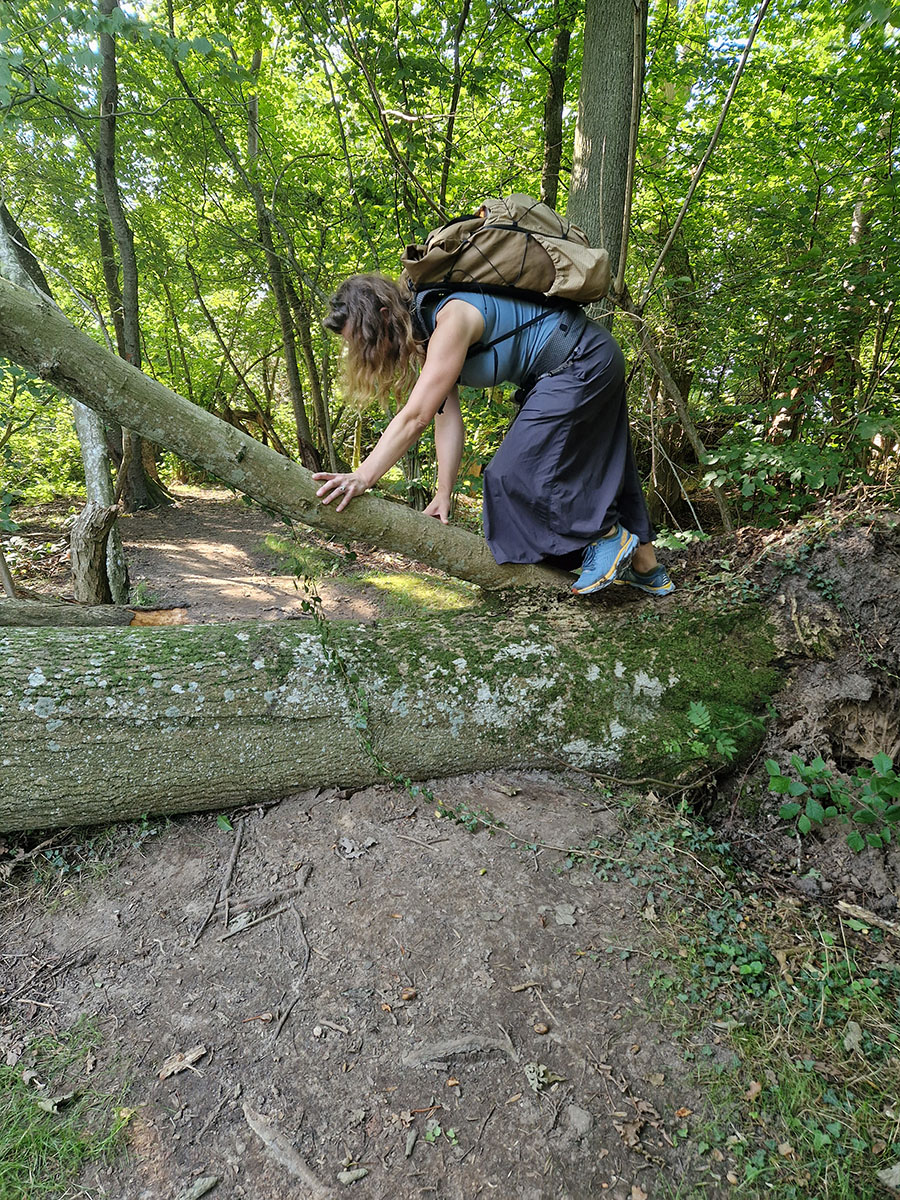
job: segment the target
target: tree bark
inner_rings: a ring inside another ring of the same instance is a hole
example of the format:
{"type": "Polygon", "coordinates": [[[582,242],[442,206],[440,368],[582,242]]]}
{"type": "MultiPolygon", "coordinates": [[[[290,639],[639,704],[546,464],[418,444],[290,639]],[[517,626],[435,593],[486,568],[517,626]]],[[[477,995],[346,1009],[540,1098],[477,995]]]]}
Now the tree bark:
{"type": "MultiPolygon", "coordinates": [[[[585,12],[584,59],[580,88],[572,179],[567,208],[567,216],[584,229],[593,245],[607,248],[614,272],[619,264],[628,182],[629,149],[636,65],[640,81],[643,77],[643,63],[635,64],[635,0],[587,0],[585,12]]],[[[646,30],[647,0],[640,0],[642,26],[646,30]]]]}
{"type": "MultiPolygon", "coordinates": [[[[79,602],[101,604],[113,600],[118,603],[126,602],[129,584],[127,566],[120,536],[114,518],[104,531],[97,523],[81,519],[77,539],[73,528],[73,553],[83,562],[90,559],[102,564],[102,570],[77,575],[75,579],[75,596],[79,602]],[[102,537],[95,545],[89,545],[86,539],[102,537]]],[[[82,518],[99,506],[107,507],[113,504],[113,487],[103,422],[96,413],[73,398],[72,403],[74,420],[85,471],[86,503],[82,518]]],[[[49,283],[24,234],[4,204],[0,204],[0,273],[25,288],[53,300],[49,283]]]]}
{"type": "Polygon", "coordinates": [[[481,537],[409,511],[406,507],[367,496],[356,498],[343,514],[319,502],[309,472],[179,396],[114,355],[75,328],[54,305],[0,278],[0,354],[34,372],[112,421],[125,424],[285,516],[347,539],[357,539],[410,557],[487,588],[514,586],[568,589],[572,578],[541,567],[497,565],[481,537]]]}
{"type": "Polygon", "coordinates": [[[0,586],[8,598],[15,599],[16,595],[16,588],[1,546],[0,548],[0,586]]]}
{"type": "Polygon", "coordinates": [[[694,601],[686,610],[671,609],[665,627],[628,617],[614,621],[575,602],[546,606],[508,604],[493,611],[360,626],[306,622],[197,626],[169,629],[0,630],[0,658],[5,664],[0,706],[0,831],[124,819],[147,813],[191,811],[271,799],[317,784],[359,786],[385,779],[385,769],[416,780],[508,765],[569,765],[647,781],[678,781],[697,770],[687,743],[695,736],[687,712],[691,700],[707,704],[714,728],[729,729],[745,755],[761,736],[762,722],[754,721],[779,678],[770,665],[776,653],[774,636],[757,604],[704,613],[694,601]]]}
{"type": "Polygon", "coordinates": [[[338,470],[333,442],[331,422],[323,392],[320,374],[314,351],[309,310],[303,290],[302,282],[298,280],[299,291],[295,288],[290,276],[285,274],[285,286],[300,343],[316,420],[322,444],[324,448],[331,472],[338,470]]]}
{"type": "MultiPolygon", "coordinates": [[[[101,61],[100,113],[98,127],[98,148],[95,166],[98,182],[122,269],[122,344],[119,351],[125,359],[137,368],[141,367],[141,340],[139,314],[138,273],[133,234],[120,194],[116,165],[116,120],[118,105],[116,42],[113,35],[103,32],[99,38],[101,61]]],[[[145,473],[142,448],[137,435],[132,431],[123,428],[125,482],[124,497],[126,511],[152,508],[171,502],[171,497],[145,473]]],[[[119,7],[118,0],[98,0],[101,14],[108,16],[119,7]]],[[[110,268],[104,252],[104,275],[106,279],[110,268]]]]}
{"type": "Polygon", "coordinates": [[[184,609],[143,610],[110,604],[86,605],[62,602],[21,599],[0,600],[0,627],[32,628],[37,627],[73,627],[122,626],[146,624],[182,624],[184,609]]]}
{"type": "Polygon", "coordinates": [[[76,598],[83,595],[90,596],[92,604],[110,604],[113,600],[106,571],[106,545],[109,534],[118,514],[118,506],[105,507],[99,504],[89,503],[80,513],[73,526],[70,540],[73,587],[76,598]]]}
{"type": "Polygon", "coordinates": [[[460,16],[457,22],[452,41],[453,53],[452,87],[444,143],[444,149],[438,199],[439,207],[443,210],[445,206],[454,146],[453,136],[462,83],[460,52],[461,41],[470,12],[471,0],[463,0],[460,16]]]}
{"type": "Polygon", "coordinates": [[[554,39],[548,75],[548,83],[543,116],[543,142],[544,150],[541,185],[541,200],[553,209],[557,206],[563,135],[563,112],[565,97],[565,88],[571,36],[570,19],[568,12],[559,14],[563,23],[557,31],[554,39]]]}

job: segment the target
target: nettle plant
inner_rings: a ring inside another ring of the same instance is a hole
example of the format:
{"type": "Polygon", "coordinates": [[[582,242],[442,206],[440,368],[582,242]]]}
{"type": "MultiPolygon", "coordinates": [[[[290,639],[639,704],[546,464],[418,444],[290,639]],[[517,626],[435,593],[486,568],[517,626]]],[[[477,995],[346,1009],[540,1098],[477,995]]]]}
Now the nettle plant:
{"type": "Polygon", "coordinates": [[[791,797],[778,811],[781,818],[795,823],[798,833],[805,835],[831,821],[862,827],[850,829],[846,839],[851,849],[859,853],[867,845],[880,849],[890,843],[892,827],[900,825],[900,778],[894,769],[893,758],[880,752],[872,760],[871,766],[859,767],[853,777],[836,776],[819,755],[807,765],[797,754],[791,757],[792,775],[784,774],[775,760],[767,760],[766,767],[769,774],[769,789],[774,793],[791,797]]]}

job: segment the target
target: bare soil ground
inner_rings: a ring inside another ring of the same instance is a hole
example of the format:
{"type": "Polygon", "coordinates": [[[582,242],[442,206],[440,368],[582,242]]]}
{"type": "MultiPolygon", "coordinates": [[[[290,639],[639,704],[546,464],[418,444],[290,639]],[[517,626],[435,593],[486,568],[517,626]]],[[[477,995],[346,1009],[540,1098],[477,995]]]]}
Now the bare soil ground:
{"type": "MultiPolygon", "coordinates": [[[[500,1200],[654,1200],[739,1194],[729,1153],[703,1154],[693,1134],[710,1115],[703,1084],[686,1058],[702,1049],[709,1067],[735,1065],[719,1023],[695,1019],[686,1035],[649,982],[663,952],[678,953],[664,897],[694,891],[691,873],[711,870],[691,853],[681,874],[651,846],[635,852],[632,832],[674,819],[658,802],[600,791],[591,781],[536,773],[498,774],[432,782],[433,796],[377,787],[350,795],[325,789],[231,814],[59,836],[56,875],[29,878],[33,850],[8,860],[0,907],[5,930],[0,960],[0,985],[8,1002],[0,1024],[0,1055],[14,1065],[38,1033],[68,1030],[85,1016],[102,1031],[102,1044],[71,1072],[73,1089],[100,1079],[125,1107],[128,1153],[92,1170],[68,1196],[138,1200],[352,1196],[365,1200],[496,1197],[500,1200]],[[437,806],[459,813],[459,821],[435,817],[437,806]]],[[[303,595],[261,544],[282,523],[219,493],[186,494],[180,507],[135,515],[122,525],[133,576],[160,605],[188,605],[189,621],[303,618],[303,595]]],[[[343,579],[318,585],[329,615],[371,621],[385,610],[381,594],[343,579]]],[[[65,561],[45,512],[25,532],[52,547],[24,582],[65,592],[65,561]]],[[[814,872],[815,888],[896,907],[892,874],[875,895],[848,878],[814,872]]],[[[740,825],[758,864],[798,847],[768,837],[765,814],[740,825]]],[[[408,563],[360,552],[352,568],[408,569],[408,563]]]]}
{"type": "MultiPolygon", "coordinates": [[[[219,1177],[217,1195],[253,1198],[337,1194],[342,1170],[366,1170],[351,1192],[358,1197],[614,1197],[668,1196],[703,1177],[712,1196],[720,1186],[691,1146],[672,1144],[687,1112],[701,1112],[705,1103],[680,1048],[649,1005],[644,966],[658,936],[643,911],[647,892],[566,865],[566,855],[542,845],[602,843],[614,859],[624,838],[615,806],[549,776],[507,775],[441,781],[435,798],[490,810],[507,828],[494,836],[434,818],[431,804],[385,788],[299,795],[235,821],[242,836],[225,905],[202,927],[226,874],[237,836],[209,816],[181,819],[126,853],[107,878],[61,882],[49,904],[27,890],[5,911],[7,987],[23,1003],[0,1037],[9,1062],[41,1027],[67,1028],[85,1014],[103,1030],[103,1045],[90,1069],[127,1085],[129,1154],[84,1180],[85,1195],[123,1200],[177,1200],[197,1177],[219,1177]],[[280,1138],[320,1183],[315,1191],[285,1162],[280,1138]],[[191,1066],[162,1078],[175,1055],[185,1055],[191,1066]]],[[[696,1042],[719,1047],[716,1029],[696,1029],[696,1042]]]]}

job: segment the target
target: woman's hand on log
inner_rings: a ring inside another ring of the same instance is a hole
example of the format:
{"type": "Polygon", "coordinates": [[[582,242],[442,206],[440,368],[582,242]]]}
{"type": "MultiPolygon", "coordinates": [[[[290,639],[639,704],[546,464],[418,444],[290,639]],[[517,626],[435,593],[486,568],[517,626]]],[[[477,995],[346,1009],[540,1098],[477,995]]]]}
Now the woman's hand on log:
{"type": "Polygon", "coordinates": [[[439,493],[424,510],[423,515],[433,517],[439,520],[443,524],[449,524],[451,502],[449,497],[444,496],[439,493]]]}
{"type": "Polygon", "coordinates": [[[369,485],[362,479],[358,473],[335,473],[319,472],[312,475],[314,481],[325,480],[322,486],[317,489],[316,495],[321,498],[323,504],[328,504],[337,499],[336,511],[340,512],[345,508],[351,499],[367,491],[369,485]]]}

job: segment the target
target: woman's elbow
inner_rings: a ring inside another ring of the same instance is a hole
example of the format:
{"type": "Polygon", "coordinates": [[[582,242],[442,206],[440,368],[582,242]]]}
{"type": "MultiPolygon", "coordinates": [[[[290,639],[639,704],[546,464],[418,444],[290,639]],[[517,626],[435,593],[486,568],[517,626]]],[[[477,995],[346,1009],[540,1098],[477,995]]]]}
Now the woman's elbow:
{"type": "Polygon", "coordinates": [[[432,415],[421,410],[417,409],[410,411],[407,409],[405,412],[408,436],[414,441],[418,441],[430,424],[432,420],[432,415]]]}

